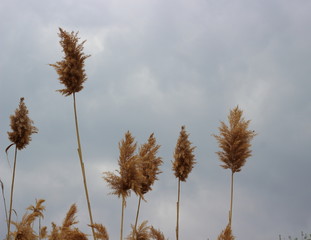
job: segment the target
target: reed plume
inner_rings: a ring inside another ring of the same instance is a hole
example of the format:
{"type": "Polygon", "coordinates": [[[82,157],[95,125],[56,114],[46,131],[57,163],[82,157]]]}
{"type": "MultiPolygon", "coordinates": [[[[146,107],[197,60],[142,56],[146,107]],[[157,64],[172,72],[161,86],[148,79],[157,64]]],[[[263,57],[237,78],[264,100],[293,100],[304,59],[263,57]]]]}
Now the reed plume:
{"type": "Polygon", "coordinates": [[[156,240],[166,240],[166,239],[163,233],[158,229],[155,229],[152,225],[150,228],[150,238],[156,240]]]}
{"type": "Polygon", "coordinates": [[[58,226],[54,223],[52,223],[52,229],[51,233],[48,237],[48,240],[88,240],[86,235],[77,228],[74,228],[73,225],[77,224],[76,218],[75,214],[77,213],[77,208],[75,204],[72,204],[70,208],[66,215],[66,217],[64,218],[62,226],[58,226]]]}
{"type": "MultiPolygon", "coordinates": [[[[83,51],[83,46],[85,42],[79,43],[78,32],[76,33],[73,32],[69,33],[60,28],[59,29],[60,44],[63,50],[64,54],[63,60],[49,65],[53,67],[56,71],[59,76],[60,83],[65,85],[65,89],[58,90],[61,94],[66,96],[73,95],[74,114],[75,120],[76,132],[78,147],[78,155],[80,160],[81,170],[83,178],[84,187],[90,220],[90,224],[93,225],[93,220],[90,201],[89,197],[86,177],[85,170],[82,153],[82,149],[80,139],[78,123],[76,103],[76,99],[75,94],[83,89],[83,84],[87,79],[84,68],[84,60],[91,55],[85,55],[83,51]]],[[[94,230],[92,227],[93,238],[96,239],[94,230]]]]}
{"type": "Polygon", "coordinates": [[[12,210],[13,198],[14,188],[15,176],[17,157],[17,150],[21,150],[25,148],[29,144],[31,140],[31,135],[38,132],[38,129],[33,125],[33,121],[29,118],[28,114],[29,112],[24,102],[24,98],[20,98],[19,107],[15,110],[15,114],[10,116],[10,121],[11,121],[10,125],[13,132],[8,132],[8,137],[12,144],[8,147],[6,151],[12,146],[15,145],[15,149],[14,160],[12,180],[11,185],[10,200],[10,204],[8,222],[8,231],[7,236],[9,240],[11,220],[12,210]]]}
{"type": "Polygon", "coordinates": [[[132,225],[132,231],[128,236],[126,239],[127,240],[148,240],[150,239],[150,235],[149,231],[150,227],[148,226],[147,225],[147,221],[143,221],[138,227],[139,228],[135,229],[135,226],[132,225]]]}
{"type": "Polygon", "coordinates": [[[122,210],[121,219],[120,236],[120,240],[124,239],[123,238],[123,227],[124,213],[124,209],[126,205],[126,199],[130,194],[132,189],[137,195],[142,196],[141,189],[141,182],[143,181],[143,177],[139,169],[140,160],[135,153],[137,145],[134,141],[134,139],[129,131],[127,131],[124,138],[119,142],[119,146],[120,154],[118,162],[119,166],[118,175],[112,172],[104,172],[104,179],[112,190],[111,194],[117,195],[119,198],[122,197],[122,210]]]}
{"type": "Polygon", "coordinates": [[[37,201],[36,199],[36,205],[32,205],[27,208],[27,210],[32,210],[30,211],[38,213],[39,229],[38,227],[39,231],[37,232],[41,233],[39,235],[39,240],[40,240],[42,235],[41,232],[41,218],[44,218],[43,211],[45,210],[45,206],[42,206],[42,205],[45,201],[44,199],[40,199],[37,201]]]}
{"type": "Polygon", "coordinates": [[[220,166],[226,169],[231,169],[231,196],[229,216],[229,224],[231,228],[232,216],[233,192],[233,181],[234,173],[242,171],[240,170],[245,164],[247,158],[251,156],[251,149],[250,151],[251,144],[250,142],[256,134],[254,131],[248,130],[250,120],[245,120],[242,116],[243,112],[238,106],[231,110],[228,116],[229,126],[222,122],[219,128],[220,134],[218,135],[213,135],[216,139],[222,151],[216,152],[220,160],[223,164],[220,166]]]}
{"type": "Polygon", "coordinates": [[[218,237],[217,240],[234,240],[235,238],[232,234],[232,232],[230,224],[229,223],[226,227],[221,233],[218,237]]]}
{"type": "Polygon", "coordinates": [[[98,224],[96,223],[92,225],[88,225],[91,227],[95,229],[95,235],[96,239],[105,240],[109,240],[109,236],[107,231],[105,227],[101,224],[98,224]]]}
{"type": "Polygon", "coordinates": [[[142,145],[139,150],[138,157],[140,161],[140,171],[143,177],[143,181],[141,183],[141,195],[139,195],[139,197],[136,217],[133,234],[136,232],[140,207],[141,200],[143,197],[147,192],[152,190],[152,186],[157,179],[158,181],[157,175],[161,173],[159,167],[163,162],[161,158],[156,156],[157,152],[161,145],[157,145],[156,140],[153,133],[148,137],[148,142],[142,145]]]}
{"type": "Polygon", "coordinates": [[[183,181],[185,182],[195,163],[195,156],[193,152],[195,148],[191,146],[191,142],[188,140],[189,134],[188,135],[185,129],[185,126],[182,126],[181,129],[180,135],[177,142],[174,154],[173,170],[175,175],[178,180],[178,191],[177,212],[176,237],[176,240],[180,239],[179,238],[179,217],[180,197],[180,182],[183,181]]]}

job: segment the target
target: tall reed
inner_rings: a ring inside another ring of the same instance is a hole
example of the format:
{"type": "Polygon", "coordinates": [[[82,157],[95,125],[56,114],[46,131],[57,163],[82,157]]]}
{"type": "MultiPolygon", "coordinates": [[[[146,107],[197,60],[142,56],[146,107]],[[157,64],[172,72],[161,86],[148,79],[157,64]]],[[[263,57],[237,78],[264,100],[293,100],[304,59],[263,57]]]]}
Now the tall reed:
{"type": "MultiPolygon", "coordinates": [[[[73,32],[69,33],[60,28],[59,29],[60,44],[63,49],[64,55],[63,60],[50,65],[55,69],[59,76],[59,82],[65,85],[65,89],[58,90],[62,95],[67,96],[73,95],[73,102],[76,133],[78,148],[78,152],[83,180],[84,187],[90,220],[90,224],[93,225],[93,220],[90,201],[88,191],[87,182],[84,163],[83,161],[82,150],[80,139],[78,122],[76,102],[76,93],[83,89],[83,84],[87,79],[84,68],[84,60],[91,55],[85,55],[83,51],[83,44],[86,42],[79,43],[78,33],[73,32]]],[[[93,238],[96,239],[94,230],[92,227],[93,238]]]]}
{"type": "Polygon", "coordinates": [[[129,131],[127,131],[124,138],[119,142],[119,146],[120,154],[118,162],[119,166],[118,175],[112,172],[104,172],[104,179],[108,184],[112,190],[111,194],[117,195],[119,198],[122,197],[122,210],[121,217],[120,236],[120,240],[124,239],[123,238],[123,230],[124,214],[124,210],[126,206],[126,199],[130,194],[132,189],[138,196],[141,196],[141,186],[144,179],[139,169],[140,160],[135,153],[137,146],[136,142],[134,144],[134,139],[129,131]]]}
{"type": "Polygon", "coordinates": [[[228,224],[225,229],[221,232],[217,239],[218,240],[235,240],[235,238],[232,234],[231,226],[232,225],[228,224]]]}
{"type": "Polygon", "coordinates": [[[220,166],[226,169],[231,169],[231,195],[229,217],[229,224],[231,228],[232,218],[233,192],[233,187],[234,173],[242,171],[240,170],[245,164],[247,158],[251,156],[251,149],[250,151],[251,144],[250,142],[256,134],[253,130],[248,130],[250,120],[245,120],[242,116],[243,112],[238,106],[231,110],[228,116],[229,126],[222,122],[219,128],[220,134],[218,135],[213,135],[218,142],[219,146],[223,151],[216,152],[221,162],[224,163],[220,166]]]}
{"type": "Polygon", "coordinates": [[[14,188],[15,176],[17,160],[17,151],[23,149],[30,143],[31,139],[31,135],[38,132],[38,129],[33,125],[33,121],[29,118],[28,114],[28,110],[24,102],[24,98],[20,99],[19,107],[15,110],[15,114],[10,116],[10,121],[11,121],[10,125],[13,132],[8,132],[8,138],[12,143],[7,149],[11,146],[15,145],[14,161],[12,178],[10,196],[10,205],[9,210],[8,225],[7,240],[9,240],[11,221],[13,201],[14,188]]]}
{"type": "Polygon", "coordinates": [[[195,156],[193,152],[195,148],[191,146],[191,142],[188,140],[189,134],[188,135],[185,129],[185,125],[181,127],[180,135],[177,142],[175,149],[174,155],[173,170],[175,175],[178,180],[178,190],[177,211],[176,236],[176,240],[180,239],[179,238],[179,219],[180,197],[180,183],[181,181],[186,182],[186,180],[189,174],[192,170],[195,163],[195,156]]]}
{"type": "Polygon", "coordinates": [[[145,199],[142,197],[148,192],[152,190],[152,186],[157,179],[158,181],[157,175],[161,173],[159,167],[163,162],[161,158],[156,156],[158,151],[161,145],[157,145],[156,140],[153,133],[149,136],[147,143],[143,144],[139,149],[138,157],[140,161],[140,165],[139,169],[143,177],[143,181],[141,183],[141,195],[139,195],[139,197],[136,217],[133,234],[135,234],[137,226],[139,213],[140,209],[141,199],[145,199]]]}

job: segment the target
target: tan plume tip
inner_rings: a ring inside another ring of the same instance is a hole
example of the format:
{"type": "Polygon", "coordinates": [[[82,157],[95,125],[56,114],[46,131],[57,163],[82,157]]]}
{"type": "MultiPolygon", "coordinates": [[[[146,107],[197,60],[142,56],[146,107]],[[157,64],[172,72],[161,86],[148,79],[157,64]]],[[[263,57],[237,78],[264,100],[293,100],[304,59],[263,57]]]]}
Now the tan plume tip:
{"type": "Polygon", "coordinates": [[[219,128],[220,135],[213,135],[218,142],[219,146],[222,150],[217,153],[221,162],[223,162],[222,167],[226,169],[231,169],[233,173],[241,171],[241,169],[245,164],[247,158],[251,156],[251,149],[250,151],[251,144],[250,142],[256,134],[253,130],[248,130],[250,120],[246,120],[242,117],[243,112],[238,106],[231,110],[228,116],[229,126],[222,122],[219,128]]]}
{"type": "Polygon", "coordinates": [[[66,88],[57,91],[61,92],[63,95],[67,96],[80,91],[83,89],[83,84],[87,79],[84,68],[84,63],[85,59],[91,55],[85,55],[83,51],[84,48],[83,45],[86,42],[79,43],[78,33],[71,32],[71,33],[67,32],[60,28],[59,29],[59,37],[61,38],[60,43],[63,49],[64,55],[63,60],[55,63],[56,64],[48,64],[53,67],[59,76],[60,83],[64,84],[66,88]]]}
{"type": "Polygon", "coordinates": [[[235,238],[232,234],[232,232],[230,224],[229,223],[226,227],[221,233],[218,237],[217,240],[234,240],[235,238]]]}
{"type": "Polygon", "coordinates": [[[135,235],[133,233],[135,230],[134,226],[132,224],[132,231],[128,236],[126,239],[127,240],[149,240],[150,238],[150,232],[149,234],[150,227],[146,224],[148,223],[147,221],[143,221],[136,230],[135,235]]]}
{"type": "Polygon", "coordinates": [[[144,144],[140,147],[138,157],[140,161],[140,172],[141,172],[144,179],[142,183],[141,190],[142,194],[144,194],[153,189],[150,187],[154,184],[155,180],[158,180],[157,175],[161,173],[159,167],[163,162],[161,158],[156,156],[158,151],[161,145],[157,145],[156,140],[153,133],[152,133],[149,138],[147,143],[144,144]]]}
{"type": "Polygon", "coordinates": [[[109,236],[107,231],[105,227],[101,224],[98,224],[96,223],[92,225],[88,225],[91,227],[95,229],[95,237],[96,239],[105,240],[109,240],[109,236]]]}
{"type": "Polygon", "coordinates": [[[9,140],[15,144],[18,150],[20,150],[24,148],[28,145],[31,140],[31,135],[38,132],[38,130],[34,125],[33,127],[33,122],[28,116],[28,110],[24,102],[23,96],[20,100],[19,107],[15,110],[15,114],[10,116],[10,121],[11,121],[10,125],[12,130],[12,132],[8,132],[8,134],[9,140]]]}
{"type": "Polygon", "coordinates": [[[193,152],[195,148],[191,146],[192,143],[188,140],[189,134],[188,135],[185,129],[185,125],[181,127],[180,135],[177,142],[175,149],[174,156],[173,169],[175,176],[181,180],[182,181],[186,181],[187,178],[189,174],[192,170],[195,163],[195,156],[193,152]]]}
{"type": "Polygon", "coordinates": [[[121,196],[125,198],[130,195],[130,190],[133,190],[136,194],[141,195],[141,183],[143,180],[142,174],[139,170],[139,159],[135,153],[137,145],[134,141],[134,139],[129,131],[125,135],[124,139],[119,142],[119,146],[120,154],[118,163],[119,165],[118,175],[112,172],[104,172],[104,179],[112,189],[112,194],[118,195],[119,198],[121,196]]]}

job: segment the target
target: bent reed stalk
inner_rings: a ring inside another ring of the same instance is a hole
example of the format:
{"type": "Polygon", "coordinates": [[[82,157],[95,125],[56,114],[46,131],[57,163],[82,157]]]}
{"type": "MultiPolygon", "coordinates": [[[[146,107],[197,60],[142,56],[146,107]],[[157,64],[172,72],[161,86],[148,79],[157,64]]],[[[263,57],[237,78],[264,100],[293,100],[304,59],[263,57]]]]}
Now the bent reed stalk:
{"type": "MultiPolygon", "coordinates": [[[[76,132],[78,148],[78,152],[80,163],[83,179],[84,187],[87,203],[90,221],[91,225],[94,225],[93,220],[92,214],[90,201],[89,198],[87,183],[84,165],[82,154],[82,150],[81,145],[79,131],[77,114],[76,103],[75,93],[73,93],[74,112],[75,120],[76,132]]],[[[96,240],[94,228],[91,228],[92,230],[94,240],[96,240]]]]}

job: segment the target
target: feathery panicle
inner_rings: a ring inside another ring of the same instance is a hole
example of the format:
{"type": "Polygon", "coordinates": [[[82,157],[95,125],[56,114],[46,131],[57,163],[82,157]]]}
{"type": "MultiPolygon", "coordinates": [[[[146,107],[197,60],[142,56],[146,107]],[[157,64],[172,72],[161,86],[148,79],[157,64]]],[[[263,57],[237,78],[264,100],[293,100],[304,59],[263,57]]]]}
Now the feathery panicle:
{"type": "Polygon", "coordinates": [[[119,176],[111,172],[104,172],[104,179],[112,189],[112,194],[118,195],[119,198],[121,196],[125,198],[130,195],[130,190],[133,190],[136,194],[141,195],[141,182],[143,179],[142,174],[140,173],[138,168],[139,160],[135,154],[135,152],[137,145],[134,141],[134,139],[129,131],[125,135],[125,139],[122,139],[119,145],[120,154],[118,163],[120,168],[117,172],[121,175],[119,176]]]}
{"type": "Polygon", "coordinates": [[[221,122],[221,126],[219,127],[220,135],[213,135],[216,139],[222,151],[217,152],[219,158],[224,164],[220,166],[226,169],[231,169],[233,173],[241,171],[241,169],[245,164],[247,158],[251,156],[251,152],[250,148],[251,146],[250,142],[256,134],[254,131],[248,130],[250,120],[247,121],[242,117],[243,111],[238,108],[238,106],[231,111],[228,117],[229,125],[228,127],[224,122],[221,122]]]}
{"type": "Polygon", "coordinates": [[[149,191],[152,190],[151,186],[153,185],[155,180],[158,180],[157,175],[161,173],[160,169],[159,171],[159,166],[163,163],[161,157],[157,157],[156,155],[160,147],[161,146],[156,144],[156,140],[153,133],[152,133],[149,138],[147,143],[144,144],[140,147],[138,157],[140,160],[141,164],[141,170],[140,170],[144,178],[144,181],[142,182],[141,191],[143,195],[149,191]]]}
{"type": "Polygon", "coordinates": [[[230,224],[228,224],[226,228],[221,233],[218,237],[217,240],[234,240],[235,238],[232,234],[232,232],[230,224]]]}
{"type": "Polygon", "coordinates": [[[56,224],[52,223],[52,229],[51,233],[48,238],[50,240],[87,240],[86,234],[82,233],[78,228],[73,228],[74,223],[75,224],[79,222],[75,220],[75,215],[77,212],[77,208],[75,204],[73,204],[68,211],[61,227],[58,227],[56,224]]]}
{"type": "Polygon", "coordinates": [[[39,238],[41,239],[43,239],[47,238],[47,227],[45,226],[40,229],[39,238]]]}
{"type": "Polygon", "coordinates": [[[191,143],[188,139],[189,134],[186,133],[185,126],[182,126],[175,150],[174,157],[175,161],[173,163],[173,169],[175,173],[176,178],[179,178],[181,182],[182,181],[186,181],[188,175],[191,171],[192,170],[195,163],[195,157],[193,153],[195,147],[191,147],[191,143]]]}
{"type": "Polygon", "coordinates": [[[36,203],[35,207],[34,205],[29,206],[27,209],[28,210],[30,210],[35,213],[38,213],[38,216],[44,218],[44,216],[42,212],[45,210],[45,206],[42,206],[42,205],[45,201],[44,199],[40,199],[37,201],[36,199],[36,203]]]}
{"type": "Polygon", "coordinates": [[[166,240],[164,235],[159,229],[155,229],[152,225],[150,228],[150,238],[156,240],[166,240]]]}
{"type": "Polygon", "coordinates": [[[126,239],[127,240],[149,240],[150,236],[149,229],[151,228],[146,224],[148,223],[147,221],[143,221],[136,231],[135,237],[133,234],[133,231],[135,231],[135,229],[133,225],[132,226],[132,231],[128,236],[126,239]]]}
{"type": "Polygon", "coordinates": [[[65,218],[63,222],[62,229],[67,229],[71,227],[73,225],[78,223],[79,222],[75,220],[75,214],[77,213],[77,209],[76,204],[72,204],[68,212],[67,213],[65,218]]]}
{"type": "Polygon", "coordinates": [[[56,224],[52,222],[52,228],[51,233],[48,237],[49,240],[61,240],[60,233],[60,229],[56,224]]]}
{"type": "Polygon", "coordinates": [[[8,136],[11,142],[13,142],[16,146],[18,150],[20,150],[24,148],[28,145],[31,140],[31,135],[38,132],[38,130],[34,125],[33,127],[33,122],[28,116],[28,110],[24,102],[24,98],[21,98],[20,101],[19,106],[15,111],[15,115],[11,115],[10,118],[11,122],[10,124],[11,128],[13,131],[12,132],[8,132],[8,136]]]}
{"type": "Polygon", "coordinates": [[[37,238],[37,234],[36,236],[35,232],[32,227],[32,224],[35,220],[40,214],[37,212],[33,212],[29,214],[26,213],[23,217],[21,222],[16,222],[12,221],[12,224],[15,225],[16,230],[12,233],[10,233],[13,237],[13,239],[30,240],[38,239],[37,238]]]}
{"type": "Polygon", "coordinates": [[[60,83],[64,84],[66,88],[64,89],[58,90],[62,95],[68,96],[74,93],[81,91],[83,88],[83,83],[86,81],[87,77],[85,73],[84,67],[84,63],[85,59],[91,55],[85,55],[83,52],[83,44],[86,42],[79,43],[78,32],[76,33],[73,32],[69,33],[60,28],[59,29],[59,37],[61,38],[60,43],[63,49],[64,55],[63,60],[55,63],[56,64],[48,64],[55,69],[59,76],[60,83]]]}
{"type": "Polygon", "coordinates": [[[96,223],[92,225],[88,225],[91,227],[95,229],[95,237],[96,239],[105,240],[109,240],[109,236],[107,231],[105,227],[101,224],[98,224],[96,223]]]}

